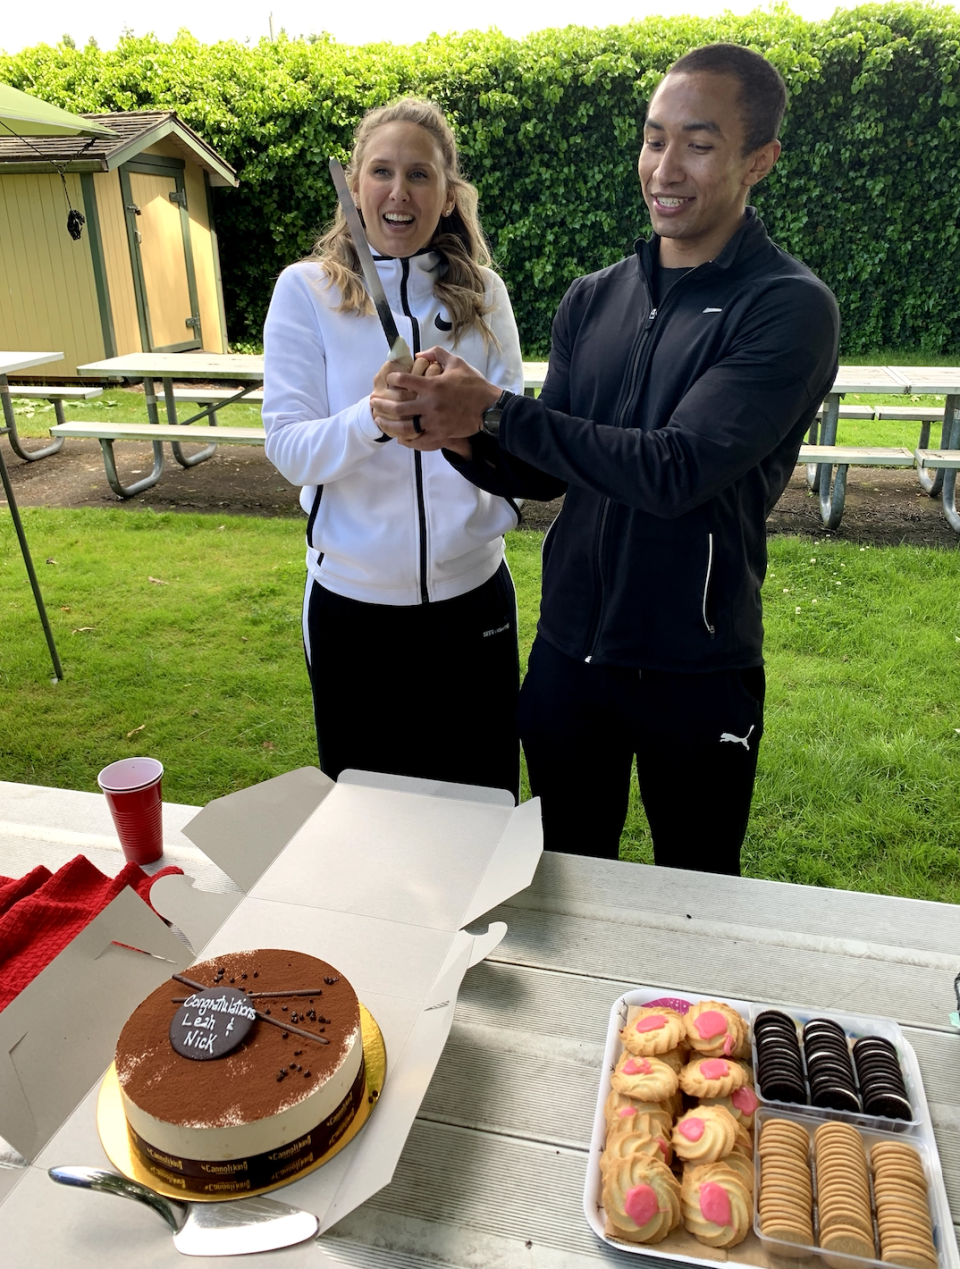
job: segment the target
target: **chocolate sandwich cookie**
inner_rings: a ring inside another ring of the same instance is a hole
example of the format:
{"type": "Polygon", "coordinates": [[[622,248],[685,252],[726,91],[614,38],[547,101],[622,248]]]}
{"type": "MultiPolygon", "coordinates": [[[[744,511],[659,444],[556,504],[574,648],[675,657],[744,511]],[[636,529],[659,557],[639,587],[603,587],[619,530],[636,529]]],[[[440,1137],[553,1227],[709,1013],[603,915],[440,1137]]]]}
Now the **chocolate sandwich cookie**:
{"type": "Polygon", "coordinates": [[[803,1028],[803,1041],[812,1105],[855,1113],[861,1111],[861,1102],[856,1090],[853,1067],[846,1035],[841,1026],[829,1018],[811,1019],[803,1028]]]}
{"type": "Polygon", "coordinates": [[[892,1119],[909,1120],[914,1118],[913,1109],[908,1097],[896,1050],[890,1041],[878,1036],[869,1036],[858,1039],[853,1046],[853,1056],[865,1111],[869,1114],[892,1119]]]}
{"type": "Polygon", "coordinates": [[[765,1010],[754,1021],[754,1030],[757,1053],[757,1080],[762,1095],[768,1100],[795,1103],[805,1103],[807,1098],[802,1059],[795,1022],[786,1015],[775,1010],[765,1010]]]}

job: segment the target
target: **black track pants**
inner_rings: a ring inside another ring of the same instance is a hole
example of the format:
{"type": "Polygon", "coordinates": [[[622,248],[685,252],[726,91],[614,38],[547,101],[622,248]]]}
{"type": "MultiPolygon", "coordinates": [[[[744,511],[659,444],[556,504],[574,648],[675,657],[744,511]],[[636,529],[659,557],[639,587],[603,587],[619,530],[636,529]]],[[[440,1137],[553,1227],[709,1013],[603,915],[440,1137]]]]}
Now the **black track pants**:
{"type": "Polygon", "coordinates": [[[636,758],[641,796],[651,829],[656,865],[739,875],[739,853],[746,829],[763,726],[764,671],[760,668],[701,674],[677,674],[597,666],[571,659],[538,636],[520,696],[518,719],[533,795],[541,797],[545,849],[615,859],[627,811],[631,762],[636,758]]]}
{"type": "Polygon", "coordinates": [[[368,604],[339,596],[314,583],[308,585],[304,646],[311,680],[321,770],[335,780],[346,767],[505,789],[519,797],[519,743],[514,720],[519,680],[515,592],[506,562],[488,582],[461,597],[422,605],[402,606],[368,604]]]}

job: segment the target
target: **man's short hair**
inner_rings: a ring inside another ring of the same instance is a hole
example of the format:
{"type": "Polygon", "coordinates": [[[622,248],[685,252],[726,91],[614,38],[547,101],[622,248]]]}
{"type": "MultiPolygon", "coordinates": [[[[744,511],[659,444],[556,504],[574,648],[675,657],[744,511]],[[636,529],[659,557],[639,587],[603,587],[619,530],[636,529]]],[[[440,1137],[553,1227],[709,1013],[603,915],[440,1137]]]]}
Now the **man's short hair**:
{"type": "Polygon", "coordinates": [[[729,43],[716,43],[695,49],[683,56],[670,67],[668,74],[704,72],[735,77],[740,83],[739,100],[744,126],[743,154],[748,154],[777,138],[787,102],[786,86],[778,70],[763,56],[743,46],[729,43]]]}

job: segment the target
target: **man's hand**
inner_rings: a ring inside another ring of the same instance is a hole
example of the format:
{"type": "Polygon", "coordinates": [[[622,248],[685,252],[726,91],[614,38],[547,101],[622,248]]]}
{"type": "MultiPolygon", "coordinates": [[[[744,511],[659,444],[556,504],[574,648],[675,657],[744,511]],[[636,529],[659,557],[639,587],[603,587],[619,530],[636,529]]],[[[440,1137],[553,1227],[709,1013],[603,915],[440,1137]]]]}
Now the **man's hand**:
{"type": "Polygon", "coordinates": [[[419,354],[417,358],[429,362],[431,368],[421,377],[395,370],[387,375],[387,384],[391,391],[389,397],[374,393],[371,404],[375,420],[381,429],[406,444],[422,450],[448,447],[451,439],[468,437],[480,430],[483,412],[495,404],[501,391],[460,358],[438,346],[419,354]],[[422,430],[419,440],[412,422],[414,417],[419,417],[422,430]],[[396,399],[398,389],[405,399],[396,399]]]}

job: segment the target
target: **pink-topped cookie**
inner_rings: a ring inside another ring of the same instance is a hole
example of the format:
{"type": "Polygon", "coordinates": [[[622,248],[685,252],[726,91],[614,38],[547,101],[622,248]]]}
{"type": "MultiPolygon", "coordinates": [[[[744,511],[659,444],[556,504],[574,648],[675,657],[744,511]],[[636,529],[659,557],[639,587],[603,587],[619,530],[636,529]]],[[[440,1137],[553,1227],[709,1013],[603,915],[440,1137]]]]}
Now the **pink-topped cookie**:
{"type": "Polygon", "coordinates": [[[659,1134],[653,1134],[643,1131],[626,1131],[609,1136],[601,1160],[601,1172],[607,1170],[614,1161],[639,1153],[660,1160],[670,1167],[673,1159],[673,1152],[669,1139],[659,1134]]]}
{"type": "Polygon", "coordinates": [[[685,1036],[684,1019],[672,1009],[664,1008],[642,1007],[635,1012],[631,1010],[628,1022],[621,1032],[620,1037],[625,1049],[636,1056],[657,1056],[677,1048],[685,1036]]]}
{"type": "Polygon", "coordinates": [[[686,1064],[682,1069],[679,1076],[680,1087],[690,1096],[707,1099],[729,1096],[734,1090],[743,1086],[746,1082],[746,1071],[741,1065],[731,1060],[720,1058],[697,1057],[686,1064]]]}
{"type": "Polygon", "coordinates": [[[669,1138],[673,1120],[672,1112],[666,1104],[658,1102],[642,1102],[628,1097],[612,1088],[605,1104],[604,1112],[608,1135],[622,1131],[644,1131],[654,1135],[661,1135],[669,1138]]]}
{"type": "Polygon", "coordinates": [[[701,1099],[700,1105],[720,1105],[729,1111],[737,1121],[741,1123],[749,1130],[753,1127],[755,1113],[759,1103],[753,1088],[748,1084],[744,1084],[741,1088],[735,1089],[729,1096],[718,1098],[701,1099]]]}
{"type": "Polygon", "coordinates": [[[634,1154],[625,1158],[614,1160],[604,1172],[601,1199],[606,1218],[606,1231],[610,1236],[626,1241],[651,1244],[661,1242],[680,1222],[680,1185],[670,1170],[661,1160],[642,1154],[634,1154]]]}
{"type": "Polygon", "coordinates": [[[727,1109],[721,1106],[708,1106],[700,1105],[681,1116],[675,1124],[671,1140],[675,1153],[685,1161],[705,1163],[715,1162],[729,1154],[733,1150],[737,1134],[737,1122],[727,1109]]]}
{"type": "Polygon", "coordinates": [[[724,1161],[685,1168],[682,1182],[681,1201],[684,1227],[699,1241],[710,1247],[721,1248],[732,1247],[743,1241],[752,1223],[752,1197],[749,1189],[742,1177],[724,1161]]]}
{"type": "Polygon", "coordinates": [[[678,1076],[671,1066],[656,1057],[637,1057],[626,1051],[621,1057],[611,1078],[611,1085],[614,1090],[638,1101],[660,1102],[675,1095],[678,1085],[678,1076]]]}
{"type": "Polygon", "coordinates": [[[711,1056],[734,1057],[744,1048],[748,1034],[748,1023],[735,1009],[724,1003],[705,999],[693,1005],[683,1019],[687,1042],[694,1051],[711,1056]]]}

